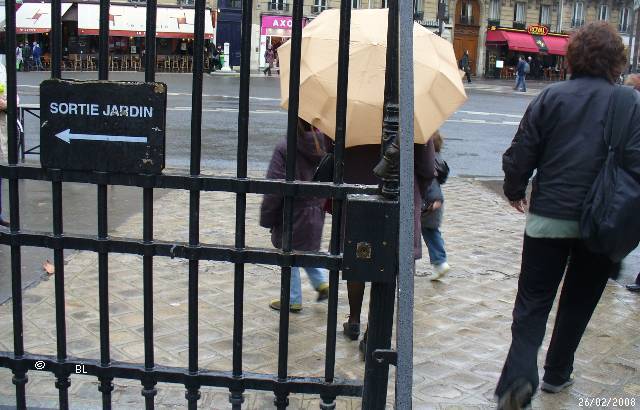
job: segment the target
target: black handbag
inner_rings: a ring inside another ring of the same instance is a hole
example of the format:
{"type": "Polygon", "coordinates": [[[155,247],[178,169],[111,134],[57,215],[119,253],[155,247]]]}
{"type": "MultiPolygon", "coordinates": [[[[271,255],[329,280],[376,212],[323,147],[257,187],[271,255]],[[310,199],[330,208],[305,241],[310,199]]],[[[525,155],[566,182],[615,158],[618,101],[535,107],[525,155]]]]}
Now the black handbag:
{"type": "Polygon", "coordinates": [[[324,155],[314,173],[313,177],[313,181],[318,182],[333,182],[334,166],[334,154],[331,152],[329,152],[324,155]]]}
{"type": "Polygon", "coordinates": [[[446,161],[439,156],[441,155],[436,155],[435,162],[435,167],[437,174],[436,178],[439,184],[441,185],[445,184],[448,178],[450,171],[450,169],[446,161]]]}
{"type": "Polygon", "coordinates": [[[613,262],[619,262],[639,245],[640,239],[640,219],[637,214],[640,207],[640,182],[625,170],[619,159],[631,133],[629,129],[630,123],[629,115],[636,99],[634,90],[628,87],[617,86],[612,98],[604,133],[605,143],[609,150],[606,161],[584,201],[580,224],[581,235],[587,247],[593,252],[607,255],[613,262]]]}

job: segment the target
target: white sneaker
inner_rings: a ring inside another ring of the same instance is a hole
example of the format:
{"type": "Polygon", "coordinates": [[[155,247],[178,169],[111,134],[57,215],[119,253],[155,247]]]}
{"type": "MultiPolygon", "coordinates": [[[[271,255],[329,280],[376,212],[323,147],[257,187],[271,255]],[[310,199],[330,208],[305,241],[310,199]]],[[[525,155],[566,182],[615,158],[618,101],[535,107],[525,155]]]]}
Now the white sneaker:
{"type": "Polygon", "coordinates": [[[448,273],[451,268],[449,264],[447,262],[443,262],[445,263],[433,265],[434,269],[434,273],[430,279],[432,281],[440,280],[443,277],[448,273]]]}

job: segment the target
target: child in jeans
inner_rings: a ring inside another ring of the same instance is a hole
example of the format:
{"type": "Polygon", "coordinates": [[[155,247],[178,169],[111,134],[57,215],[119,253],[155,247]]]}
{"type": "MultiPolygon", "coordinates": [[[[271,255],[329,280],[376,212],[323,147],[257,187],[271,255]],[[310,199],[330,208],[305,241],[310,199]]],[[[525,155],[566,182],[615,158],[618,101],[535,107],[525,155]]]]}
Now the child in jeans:
{"type": "MultiPolygon", "coordinates": [[[[318,251],[320,247],[325,214],[324,208],[325,198],[295,198],[294,203],[293,219],[292,246],[294,250],[305,251],[318,251]]],[[[319,163],[325,154],[325,137],[321,132],[316,132],[312,126],[300,118],[298,124],[296,167],[296,180],[305,181],[311,181],[319,163]]],[[[283,197],[271,194],[266,194],[263,200],[260,211],[260,226],[270,229],[272,243],[277,248],[282,248],[283,220],[283,197]]],[[[275,148],[266,176],[269,179],[285,179],[286,153],[287,147],[286,140],[282,140],[275,148]]],[[[314,267],[304,267],[312,285],[318,294],[316,300],[321,301],[328,299],[329,289],[326,270],[314,267]]],[[[288,309],[296,314],[302,310],[302,293],[299,267],[291,267],[290,305],[288,309]]],[[[270,302],[270,308],[277,310],[281,309],[281,302],[278,298],[270,302]]]]}
{"type": "Polygon", "coordinates": [[[444,207],[443,208],[444,199],[441,184],[445,183],[448,176],[449,169],[446,163],[441,157],[440,153],[443,143],[442,137],[437,130],[432,137],[434,143],[435,153],[436,170],[438,174],[427,190],[423,203],[421,221],[423,238],[427,246],[431,263],[434,269],[434,274],[430,280],[439,280],[451,269],[447,261],[447,256],[442,235],[439,229],[442,222],[444,207]]]}

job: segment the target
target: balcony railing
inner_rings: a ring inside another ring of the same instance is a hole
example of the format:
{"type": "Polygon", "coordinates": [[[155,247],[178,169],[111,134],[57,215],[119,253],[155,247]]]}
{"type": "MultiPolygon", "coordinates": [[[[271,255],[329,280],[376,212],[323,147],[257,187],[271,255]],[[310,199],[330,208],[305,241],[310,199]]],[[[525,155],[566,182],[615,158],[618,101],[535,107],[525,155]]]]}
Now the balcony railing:
{"type": "Polygon", "coordinates": [[[572,27],[580,27],[584,25],[585,23],[585,22],[584,18],[580,19],[572,19],[572,27]]]}
{"type": "Polygon", "coordinates": [[[516,29],[525,29],[526,27],[526,23],[524,22],[515,22],[514,20],[513,24],[513,28],[516,29]]]}
{"type": "Polygon", "coordinates": [[[500,19],[490,19],[492,18],[488,19],[488,26],[500,26],[500,19]]]}
{"type": "Polygon", "coordinates": [[[271,11],[289,11],[289,5],[288,3],[280,2],[269,2],[268,5],[268,10],[271,11]]]}
{"type": "Polygon", "coordinates": [[[414,11],[414,21],[422,21],[424,18],[424,11],[414,11]]]}
{"type": "Polygon", "coordinates": [[[324,11],[328,9],[329,8],[325,5],[314,5],[312,6],[311,7],[311,13],[316,14],[322,13],[324,11]]]}

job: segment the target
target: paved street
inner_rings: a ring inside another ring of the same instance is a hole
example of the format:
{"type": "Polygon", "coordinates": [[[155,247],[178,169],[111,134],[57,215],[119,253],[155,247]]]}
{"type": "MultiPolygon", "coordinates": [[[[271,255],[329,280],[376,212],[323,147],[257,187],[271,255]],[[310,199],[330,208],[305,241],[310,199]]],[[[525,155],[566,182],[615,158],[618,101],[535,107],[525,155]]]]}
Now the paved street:
{"type": "MultiPolygon", "coordinates": [[[[501,155],[509,143],[526,106],[543,86],[532,82],[527,93],[513,92],[509,82],[475,82],[468,87],[469,100],[443,127],[446,157],[455,175],[445,187],[447,205],[443,230],[453,270],[443,282],[431,282],[429,260],[418,261],[416,282],[414,403],[416,409],[449,408],[493,408],[492,394],[510,339],[511,310],[516,289],[524,218],[512,211],[500,196],[501,155]]],[[[533,409],[576,409],[584,398],[607,397],[632,398],[640,409],[640,337],[636,323],[640,310],[640,298],[622,288],[640,268],[640,250],[628,259],[621,283],[610,281],[576,358],[576,385],[560,395],[538,394],[533,409]]],[[[231,370],[231,345],[233,301],[233,266],[222,263],[202,263],[200,271],[200,365],[202,369],[231,370]]],[[[185,366],[187,362],[187,262],[155,257],[154,266],[156,360],[159,365],[185,366]]],[[[110,292],[111,350],[113,361],[143,362],[142,328],[142,259],[136,256],[110,255],[110,292]]],[[[274,266],[254,265],[247,267],[245,306],[245,371],[272,373],[277,369],[278,315],[268,309],[268,302],[279,295],[279,272],[274,266]]],[[[99,358],[96,256],[92,253],[68,251],[66,255],[68,354],[83,358],[99,358]]],[[[235,169],[238,77],[204,76],[203,165],[207,173],[228,174],[235,169]]],[[[53,279],[40,280],[42,262],[51,255],[47,250],[24,249],[25,297],[25,346],[30,353],[56,355],[53,279]]],[[[284,135],[286,113],[279,108],[278,79],[252,77],[249,157],[251,175],[262,177],[274,145],[284,135]]],[[[291,318],[290,373],[296,375],[323,375],[326,305],[314,302],[312,289],[303,278],[304,312],[291,318]]],[[[173,169],[188,166],[190,132],[191,76],[180,74],[158,74],[158,80],[168,84],[167,164],[173,169]]],[[[235,223],[233,194],[204,193],[201,205],[201,241],[232,246],[235,223]]],[[[156,190],[155,235],[157,240],[182,241],[188,240],[188,192],[156,190]]],[[[110,235],[140,238],[142,233],[141,193],[138,189],[115,187],[109,189],[110,235]]],[[[96,187],[65,183],[65,231],[95,234],[96,187]]],[[[21,213],[23,226],[34,230],[51,230],[50,185],[26,180],[21,187],[21,213]]],[[[56,409],[57,393],[49,373],[29,372],[29,406],[56,409]]],[[[337,343],[337,375],[361,380],[363,371],[355,343],[339,337],[337,343]]],[[[73,409],[102,408],[95,379],[73,376],[71,391],[73,409]]],[[[248,195],[247,245],[263,247],[270,246],[267,230],[257,227],[259,195],[248,195]]],[[[116,379],[115,409],[137,409],[143,406],[139,383],[116,379]]],[[[44,73],[19,73],[18,80],[21,102],[38,103],[38,83],[47,77],[44,73]]],[[[181,386],[159,385],[158,408],[183,408],[185,395],[181,386]]],[[[11,303],[0,305],[0,350],[12,350],[11,303]]],[[[204,388],[199,407],[210,409],[230,408],[225,390],[204,388]]],[[[14,392],[9,371],[0,368],[0,406],[14,404],[14,392]]],[[[245,403],[248,409],[272,408],[272,395],[248,391],[245,403]]],[[[0,247],[0,304],[8,293],[7,249],[0,247]]],[[[317,408],[318,398],[295,394],[290,402],[293,409],[317,408]]],[[[345,285],[340,283],[338,327],[348,312],[345,285]]],[[[38,144],[38,122],[30,121],[26,125],[28,148],[38,144]]],[[[113,73],[112,80],[144,79],[141,73],[113,73]]],[[[340,399],[339,409],[360,408],[358,399],[340,399]]],[[[66,73],[75,78],[96,78],[96,73],[66,73]]],[[[3,208],[8,211],[7,183],[3,184],[3,208]]],[[[37,164],[38,156],[28,156],[27,162],[37,164]]],[[[324,246],[326,250],[329,230],[325,228],[324,246]]]]}
{"type": "MultiPolygon", "coordinates": [[[[425,258],[418,262],[416,282],[414,404],[416,409],[488,409],[495,406],[491,397],[509,344],[511,311],[516,288],[524,217],[511,210],[500,197],[471,179],[453,177],[445,187],[447,205],[444,231],[453,271],[441,282],[429,282],[430,268],[425,258]]],[[[577,409],[582,400],[600,397],[630,398],[640,405],[640,337],[636,323],[640,310],[640,299],[615,282],[610,282],[576,355],[576,385],[559,395],[538,394],[533,404],[534,409],[577,409]]],[[[202,263],[200,270],[199,365],[204,369],[229,370],[231,365],[231,340],[233,317],[233,265],[221,263],[202,263]]],[[[187,261],[155,257],[154,264],[156,363],[184,367],[187,362],[187,261]]],[[[137,256],[110,255],[110,301],[111,351],[113,360],[139,363],[143,361],[142,259],[137,256]]],[[[269,300],[279,295],[279,271],[272,266],[250,265],[246,272],[244,370],[269,373],[276,372],[278,315],[267,307],[269,300]]],[[[68,355],[84,358],[99,358],[96,255],[84,252],[68,254],[66,266],[68,342],[68,355]]],[[[315,302],[313,292],[305,279],[303,283],[304,311],[291,317],[289,372],[293,375],[323,375],[327,305],[315,302]]],[[[25,291],[25,344],[28,352],[55,355],[55,332],[53,279],[25,291]]],[[[234,224],[232,194],[213,193],[204,195],[201,204],[202,242],[232,244],[234,224]]],[[[163,240],[187,240],[188,192],[174,191],[156,202],[156,238],[163,240]]],[[[57,394],[51,374],[31,371],[27,388],[30,407],[57,408],[57,394]]],[[[356,343],[339,337],[337,341],[337,376],[362,379],[363,372],[356,343]]],[[[73,409],[99,409],[101,405],[95,378],[73,376],[71,391],[73,409]]],[[[138,409],[144,407],[139,383],[116,379],[114,397],[117,409],[138,409]]],[[[247,243],[251,246],[269,246],[268,231],[257,226],[259,196],[251,195],[248,206],[247,243]]],[[[184,388],[159,384],[158,409],[184,408],[184,388]]],[[[0,350],[12,350],[11,304],[0,305],[0,350]]],[[[230,409],[225,390],[204,388],[199,408],[230,409]]],[[[114,236],[140,237],[142,216],[138,212],[110,233],[114,236]]],[[[244,409],[272,409],[272,394],[248,392],[244,409]]],[[[13,404],[14,391],[9,370],[0,370],[0,404],[13,404]]],[[[318,409],[318,398],[306,395],[293,395],[291,409],[318,409]]],[[[345,285],[340,283],[338,326],[348,311],[345,285]]],[[[339,399],[338,409],[359,409],[358,399],[339,399]]],[[[324,247],[330,232],[325,228],[324,247]]],[[[389,390],[392,394],[393,378],[389,390]]]]}
{"type": "MultiPolygon", "coordinates": [[[[539,89],[532,85],[528,94],[512,91],[509,82],[498,82],[473,83],[469,88],[469,101],[441,128],[447,140],[445,153],[455,175],[502,177],[500,157],[511,140],[526,106],[539,89]]],[[[239,81],[238,77],[204,75],[203,115],[203,166],[210,169],[235,169],[239,81]]],[[[251,102],[249,157],[251,169],[265,170],[275,143],[286,135],[286,112],[279,107],[279,78],[251,77],[251,102]]],[[[168,92],[167,145],[167,165],[173,167],[188,167],[190,139],[191,75],[182,74],[170,74],[158,73],[157,80],[167,83],[168,92]]],[[[18,74],[18,88],[22,103],[37,103],[39,93],[38,84],[48,76],[44,73],[30,73],[18,74]]],[[[38,124],[35,118],[27,122],[27,147],[36,146],[39,140],[38,124]]],[[[143,73],[112,73],[112,80],[143,80],[143,73]]],[[[82,79],[96,79],[98,74],[69,72],[64,77],[82,79]]]]}

